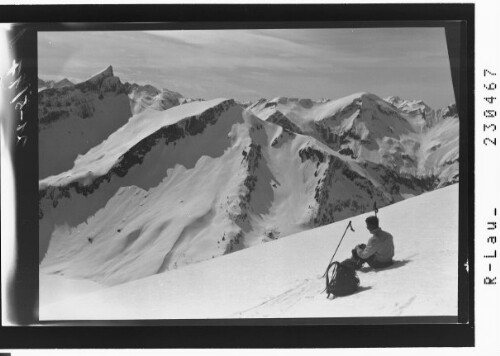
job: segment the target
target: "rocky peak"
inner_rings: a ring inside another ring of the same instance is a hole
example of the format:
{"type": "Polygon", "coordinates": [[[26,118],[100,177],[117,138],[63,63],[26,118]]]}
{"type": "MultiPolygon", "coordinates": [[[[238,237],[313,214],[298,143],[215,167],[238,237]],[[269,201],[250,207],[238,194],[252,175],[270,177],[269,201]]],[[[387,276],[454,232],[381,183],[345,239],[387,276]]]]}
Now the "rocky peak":
{"type": "Polygon", "coordinates": [[[114,92],[118,92],[125,91],[125,87],[121,82],[119,78],[114,76],[113,69],[111,65],[104,70],[94,75],[85,81],[75,85],[75,88],[85,92],[91,91],[92,92],[100,92],[100,93],[113,91],[114,92]]]}
{"type": "Polygon", "coordinates": [[[94,75],[86,81],[89,82],[95,82],[93,83],[102,82],[104,79],[115,76],[114,75],[114,74],[112,66],[111,65],[107,67],[107,68],[100,72],[94,75]]]}
{"type": "Polygon", "coordinates": [[[444,119],[448,118],[449,117],[453,117],[458,115],[458,111],[456,106],[457,105],[453,103],[444,108],[441,113],[441,118],[444,119]]]}

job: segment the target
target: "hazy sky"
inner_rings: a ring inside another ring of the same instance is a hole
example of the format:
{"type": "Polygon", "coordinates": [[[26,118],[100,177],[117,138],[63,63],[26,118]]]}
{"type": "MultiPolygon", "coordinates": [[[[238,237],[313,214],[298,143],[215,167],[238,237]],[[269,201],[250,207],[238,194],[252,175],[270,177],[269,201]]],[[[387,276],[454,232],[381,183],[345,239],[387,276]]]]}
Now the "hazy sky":
{"type": "Polygon", "coordinates": [[[39,76],[43,79],[61,79],[66,77],[74,81],[81,81],[111,64],[122,81],[150,84],[179,92],[187,97],[202,97],[206,99],[221,97],[250,100],[283,96],[318,99],[323,98],[339,98],[356,92],[367,91],[382,97],[394,95],[410,99],[421,99],[434,108],[440,108],[454,101],[444,28],[380,28],[376,29],[309,29],[241,30],[165,31],[130,32],[47,32],[38,34],[39,76]]]}

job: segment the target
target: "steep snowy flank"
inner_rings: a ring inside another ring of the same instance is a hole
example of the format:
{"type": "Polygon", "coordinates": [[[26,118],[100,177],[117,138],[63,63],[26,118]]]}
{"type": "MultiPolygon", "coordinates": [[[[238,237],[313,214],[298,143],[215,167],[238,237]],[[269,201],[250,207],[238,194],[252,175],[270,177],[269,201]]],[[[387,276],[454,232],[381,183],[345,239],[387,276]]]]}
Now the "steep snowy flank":
{"type": "Polygon", "coordinates": [[[264,120],[271,118],[278,112],[295,125],[289,128],[299,127],[301,131],[316,138],[336,151],[354,158],[361,157],[371,161],[378,162],[370,152],[378,150],[383,139],[390,138],[399,140],[413,131],[408,122],[403,118],[386,102],[372,94],[366,93],[359,93],[338,100],[317,102],[311,100],[299,99],[277,98],[267,102],[258,103],[249,109],[264,120]]]}
{"type": "Polygon", "coordinates": [[[407,100],[403,99],[398,96],[391,96],[385,99],[385,100],[393,105],[401,111],[407,114],[408,121],[413,125],[414,129],[418,132],[422,132],[426,127],[430,127],[435,120],[436,112],[425,103],[421,100],[407,100]]]}
{"type": "Polygon", "coordinates": [[[385,100],[391,103],[408,115],[407,120],[415,125],[420,133],[417,137],[419,144],[416,150],[416,157],[418,161],[418,174],[432,176],[436,177],[439,187],[455,183],[459,181],[459,121],[457,109],[455,104],[451,104],[443,109],[433,110],[422,101],[412,101],[404,100],[398,97],[390,97],[385,100]]]}
{"type": "Polygon", "coordinates": [[[210,109],[220,105],[224,108],[232,104],[231,101],[224,99],[215,99],[215,100],[204,102],[196,102],[173,108],[167,111],[150,111],[132,116],[127,123],[114,132],[101,144],[93,148],[83,156],[79,156],[75,161],[72,169],[57,175],[52,176],[40,181],[40,189],[50,185],[55,186],[59,186],[66,185],[72,182],[83,180],[84,182],[106,174],[111,168],[119,163],[118,160],[123,154],[154,133],[164,127],[176,124],[180,121],[184,119],[183,124],[188,131],[195,121],[191,117],[198,116],[210,109]]]}
{"type": "Polygon", "coordinates": [[[458,165],[440,165],[450,160],[442,161],[429,157],[427,143],[435,141],[436,137],[443,139],[441,152],[437,156],[450,155],[453,162],[458,156],[452,152],[458,152],[458,142],[453,135],[458,135],[458,117],[454,106],[435,112],[421,101],[409,101],[396,97],[390,97],[384,100],[371,93],[357,93],[338,100],[324,100],[318,101],[279,97],[268,101],[264,99],[259,100],[248,109],[260,118],[280,125],[287,131],[306,134],[317,139],[335,151],[361,162],[370,162],[380,164],[403,175],[433,180],[436,187],[456,182],[458,178],[458,165]],[[452,119],[454,124],[443,124],[454,127],[446,137],[437,133],[442,121],[452,119]]]}
{"type": "Polygon", "coordinates": [[[421,140],[421,145],[419,149],[420,158],[420,171],[436,176],[439,182],[439,187],[455,183],[459,181],[459,121],[458,116],[453,114],[452,107],[450,111],[443,111],[446,113],[439,122],[428,130],[421,140]]]}
{"type": "MultiPolygon", "coordinates": [[[[271,318],[393,316],[456,316],[458,279],[456,266],[458,253],[458,185],[453,185],[380,209],[378,214],[382,228],[393,234],[396,250],[394,266],[377,271],[364,267],[358,274],[361,282],[359,291],[353,295],[326,300],[322,274],[347,225],[346,220],[311,230],[221,257],[112,287],[101,286],[101,291],[86,281],[75,291],[80,280],[68,280],[66,292],[72,293],[74,297],[51,295],[44,285],[63,290],[56,286],[57,278],[46,284],[42,282],[48,277],[41,271],[41,298],[40,316],[42,320],[107,320],[238,318],[271,318]],[[446,209],[429,209],[437,206],[446,206],[446,209]],[[76,293],[86,293],[79,298],[76,293]]],[[[351,218],[356,232],[348,232],[337,253],[336,260],[348,259],[352,246],[367,241],[368,235],[364,221],[368,213],[351,218]]]]}
{"type": "Polygon", "coordinates": [[[44,178],[70,169],[78,155],[83,154],[101,142],[126,122],[132,115],[128,98],[119,78],[113,76],[112,68],[110,67],[86,81],[72,86],[56,87],[38,92],[39,148],[39,177],[44,178]]]}
{"type": "Polygon", "coordinates": [[[40,246],[41,270],[45,273],[84,278],[106,284],[117,284],[219,256],[308,229],[369,211],[375,200],[380,207],[422,193],[433,187],[426,180],[402,176],[394,170],[373,162],[360,163],[335,151],[310,136],[293,133],[278,125],[261,120],[230,100],[219,99],[205,102],[193,102],[162,111],[146,110],[134,116],[104,142],[77,159],[71,170],[40,181],[40,246]]]}
{"type": "MultiPolygon", "coordinates": [[[[120,199],[119,204],[127,201],[138,209],[138,203],[130,196],[156,186],[169,175],[168,168],[174,168],[178,172],[188,168],[193,168],[204,155],[217,157],[223,153],[228,140],[214,137],[217,133],[216,127],[209,130],[201,139],[193,137],[215,123],[221,113],[228,111],[233,105],[232,101],[216,100],[210,103],[191,103],[162,112],[150,112],[157,116],[157,120],[150,120],[149,116],[141,114],[134,116],[125,127],[119,130],[104,142],[77,160],[72,171],[40,181],[40,258],[43,258],[50,236],[57,233],[58,226],[74,227],[84,222],[108,204],[108,200],[113,197],[120,199]],[[188,110],[190,115],[183,115],[182,110],[188,110]],[[121,190],[124,186],[126,194],[121,190]]],[[[123,211],[119,209],[112,212],[102,211],[109,218],[116,214],[121,218],[123,211]]],[[[224,125],[233,125],[229,120],[218,120],[224,125]]],[[[88,243],[92,236],[87,236],[80,240],[88,243]]],[[[144,218],[148,218],[149,210],[143,211],[144,218]]],[[[108,229],[112,226],[102,226],[97,229],[108,229]]],[[[193,196],[190,201],[195,204],[197,200],[193,196]]],[[[119,228],[115,228],[112,233],[116,234],[119,228]]],[[[153,201],[157,201],[157,196],[152,196],[153,201]]],[[[162,207],[156,207],[157,211],[162,211],[162,207]]],[[[226,118],[232,118],[226,114],[226,118]]]]}

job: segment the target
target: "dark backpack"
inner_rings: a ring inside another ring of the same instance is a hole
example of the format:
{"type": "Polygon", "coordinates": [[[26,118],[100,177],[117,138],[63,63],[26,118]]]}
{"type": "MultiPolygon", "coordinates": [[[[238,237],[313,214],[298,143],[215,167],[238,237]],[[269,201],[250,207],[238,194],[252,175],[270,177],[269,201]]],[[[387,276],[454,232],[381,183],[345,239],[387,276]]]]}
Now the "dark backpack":
{"type": "Polygon", "coordinates": [[[335,296],[343,296],[348,295],[354,293],[358,289],[360,281],[354,268],[354,267],[347,263],[332,262],[328,267],[326,275],[326,287],[327,297],[328,299],[331,293],[335,296]]]}

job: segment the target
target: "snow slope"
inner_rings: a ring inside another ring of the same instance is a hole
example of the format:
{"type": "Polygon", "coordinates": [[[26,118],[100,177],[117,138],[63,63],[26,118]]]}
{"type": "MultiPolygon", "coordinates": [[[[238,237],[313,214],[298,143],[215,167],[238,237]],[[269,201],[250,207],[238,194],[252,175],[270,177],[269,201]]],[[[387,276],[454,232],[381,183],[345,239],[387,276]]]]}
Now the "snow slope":
{"type": "Polygon", "coordinates": [[[340,99],[315,101],[308,99],[287,98],[281,97],[270,100],[261,99],[248,108],[260,118],[279,125],[291,132],[310,135],[334,150],[361,162],[366,161],[384,165],[404,175],[434,179],[437,187],[458,182],[458,165],[443,164],[446,160],[440,160],[445,155],[453,161],[458,157],[458,130],[459,124],[456,107],[452,105],[436,112],[421,101],[410,101],[395,97],[390,97],[384,100],[371,93],[358,93],[340,99]],[[438,152],[434,152],[436,147],[427,145],[440,139],[441,147],[438,152]],[[449,132],[444,136],[442,126],[446,126],[449,132]],[[453,122],[442,125],[443,121],[453,122]]]}
{"type": "Polygon", "coordinates": [[[92,287],[117,285],[222,256],[369,211],[375,202],[382,207],[458,181],[458,118],[453,105],[441,112],[439,121],[419,132],[409,116],[414,105],[407,103],[400,108],[370,93],[359,93],[337,100],[311,100],[280,97],[243,105],[227,99],[204,101],[183,98],[180,94],[146,85],[122,84],[109,68],[74,86],[44,90],[39,93],[40,137],[39,238],[40,269],[45,276],[43,290],[59,279],[84,279],[92,287]]]}
{"type": "MultiPolygon", "coordinates": [[[[61,300],[54,300],[42,293],[40,312],[40,320],[67,320],[154,319],[257,318],[390,316],[457,315],[458,208],[458,183],[381,209],[378,215],[383,229],[393,234],[396,248],[395,265],[386,269],[376,271],[366,268],[359,272],[361,283],[359,292],[349,296],[328,300],[323,292],[324,280],[321,276],[347,225],[346,220],[310,230],[221,257],[112,287],[92,292],[90,288],[85,295],[61,300]]],[[[369,235],[365,228],[364,220],[368,213],[351,218],[355,232],[348,232],[335,258],[340,261],[348,257],[353,246],[366,241],[369,235]]]]}
{"type": "Polygon", "coordinates": [[[291,234],[369,211],[375,202],[381,207],[428,190],[425,181],[401,176],[382,165],[369,162],[361,164],[336,152],[310,136],[286,132],[281,126],[261,120],[230,100],[219,99],[210,101],[189,103],[162,111],[146,110],[134,116],[104,142],[78,158],[71,170],[40,181],[40,268],[44,273],[76,278],[85,278],[103,284],[114,285],[223,255],[291,234]]]}
{"type": "Polygon", "coordinates": [[[457,116],[452,116],[440,121],[429,129],[420,141],[420,146],[418,152],[421,158],[419,161],[419,171],[429,174],[435,175],[440,183],[437,185],[440,186],[455,183],[459,181],[459,121],[457,116]]]}
{"type": "Polygon", "coordinates": [[[60,186],[72,182],[82,180],[90,180],[106,173],[115,165],[121,156],[139,142],[163,127],[175,124],[181,120],[191,116],[199,115],[210,108],[220,104],[227,99],[216,99],[208,102],[194,102],[183,106],[179,106],[167,111],[160,111],[150,110],[144,111],[131,117],[128,122],[107,137],[102,143],[94,147],[85,154],[77,157],[72,168],[60,174],[51,176],[41,180],[39,185],[42,190],[45,186],[55,185],[60,186]]]}

